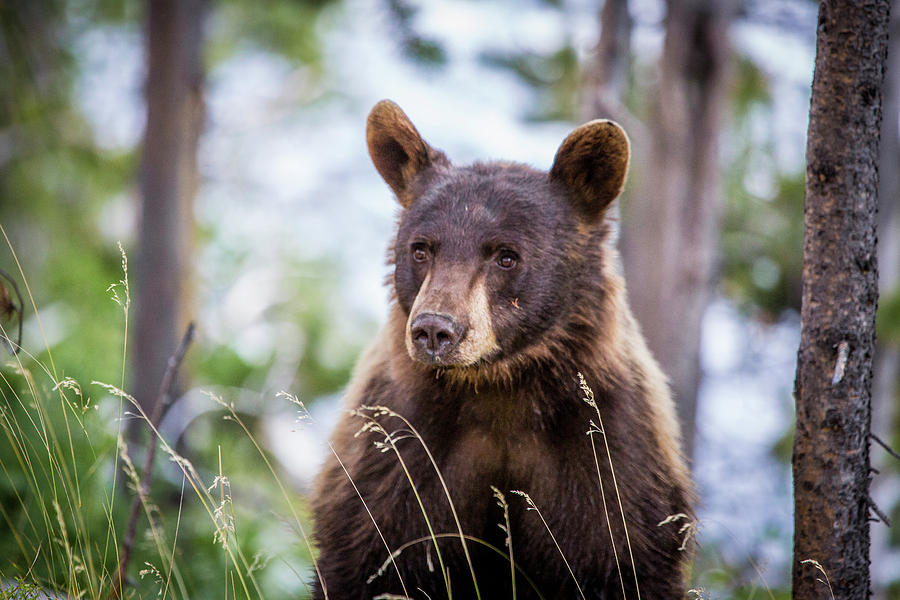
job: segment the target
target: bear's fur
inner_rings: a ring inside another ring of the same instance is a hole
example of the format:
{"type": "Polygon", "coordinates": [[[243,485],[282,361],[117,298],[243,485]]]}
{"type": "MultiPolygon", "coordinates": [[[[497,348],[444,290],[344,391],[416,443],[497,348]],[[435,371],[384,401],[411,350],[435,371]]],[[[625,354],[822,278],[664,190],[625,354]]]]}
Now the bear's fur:
{"type": "Polygon", "coordinates": [[[382,100],[368,116],[367,140],[372,161],[403,207],[391,253],[393,294],[389,321],[359,363],[346,395],[346,412],[333,435],[333,454],[318,477],[313,502],[319,556],[313,597],[340,600],[378,597],[512,599],[511,554],[517,598],[581,598],[612,598],[642,598],[646,600],[683,598],[686,554],[682,526],[691,520],[691,485],[680,450],[680,436],[666,380],[648,350],[627,305],[606,209],[622,190],[629,160],[628,138],[615,123],[595,120],[574,130],[560,146],[549,174],[516,163],[492,162],[458,167],[424,141],[399,106],[382,100]],[[585,402],[579,372],[593,390],[597,409],[585,402]],[[506,498],[511,546],[507,546],[506,513],[493,488],[506,498]]]}

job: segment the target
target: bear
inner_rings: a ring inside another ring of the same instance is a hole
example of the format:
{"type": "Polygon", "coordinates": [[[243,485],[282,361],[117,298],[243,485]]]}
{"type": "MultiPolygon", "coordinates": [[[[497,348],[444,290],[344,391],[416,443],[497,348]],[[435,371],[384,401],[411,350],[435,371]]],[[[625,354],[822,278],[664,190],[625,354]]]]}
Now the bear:
{"type": "Polygon", "coordinates": [[[382,100],[371,110],[365,131],[370,158],[400,205],[395,237],[388,251],[390,307],[388,322],[359,361],[345,393],[345,410],[332,435],[331,455],[317,477],[311,497],[318,557],[312,586],[315,599],[423,598],[428,599],[680,598],[685,595],[694,499],[668,383],[649,351],[627,304],[609,207],[623,190],[630,157],[630,142],[616,123],[597,119],[575,129],[559,146],[549,173],[513,162],[479,162],[459,167],[425,141],[405,113],[393,101],[382,100]]]}

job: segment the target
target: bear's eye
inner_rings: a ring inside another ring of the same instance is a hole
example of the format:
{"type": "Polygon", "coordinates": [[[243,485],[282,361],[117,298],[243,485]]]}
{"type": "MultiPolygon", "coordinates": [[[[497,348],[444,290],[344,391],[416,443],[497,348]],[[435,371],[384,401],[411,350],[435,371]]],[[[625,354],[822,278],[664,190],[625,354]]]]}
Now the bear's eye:
{"type": "Polygon", "coordinates": [[[416,243],[411,246],[413,260],[420,263],[425,262],[428,258],[428,250],[426,245],[422,243],[416,243]]]}
{"type": "Polygon", "coordinates": [[[518,260],[518,256],[513,252],[508,250],[505,250],[500,252],[497,258],[497,265],[502,268],[507,270],[512,268],[516,266],[518,260]]]}

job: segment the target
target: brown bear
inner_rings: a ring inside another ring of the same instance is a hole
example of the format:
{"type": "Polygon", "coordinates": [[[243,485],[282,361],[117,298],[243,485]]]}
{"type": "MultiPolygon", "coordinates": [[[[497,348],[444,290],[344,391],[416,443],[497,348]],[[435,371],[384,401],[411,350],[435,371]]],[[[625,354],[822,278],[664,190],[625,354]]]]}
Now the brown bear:
{"type": "Polygon", "coordinates": [[[374,165],[401,204],[396,237],[390,250],[392,303],[388,322],[360,362],[346,393],[346,412],[333,435],[333,454],[318,477],[312,500],[319,553],[313,596],[320,599],[420,598],[424,599],[583,598],[675,599],[685,591],[685,526],[691,522],[691,484],[680,449],[680,434],[666,380],[648,350],[628,306],[606,210],[623,188],[631,150],[625,132],[613,122],[597,119],[574,130],[559,147],[549,174],[514,162],[490,162],[454,167],[443,153],[429,146],[397,104],[382,100],[368,115],[367,144],[374,165]],[[593,390],[593,403],[586,402],[579,374],[593,390]]]}

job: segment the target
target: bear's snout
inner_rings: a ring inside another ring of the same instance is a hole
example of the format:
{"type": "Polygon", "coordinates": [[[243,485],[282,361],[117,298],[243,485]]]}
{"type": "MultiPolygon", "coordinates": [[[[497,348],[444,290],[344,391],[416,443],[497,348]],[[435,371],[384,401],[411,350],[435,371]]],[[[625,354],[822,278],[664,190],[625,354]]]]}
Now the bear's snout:
{"type": "Polygon", "coordinates": [[[465,328],[458,322],[448,315],[428,312],[415,317],[410,325],[410,336],[417,354],[424,359],[430,362],[440,362],[448,357],[458,346],[465,332],[465,328]]]}

